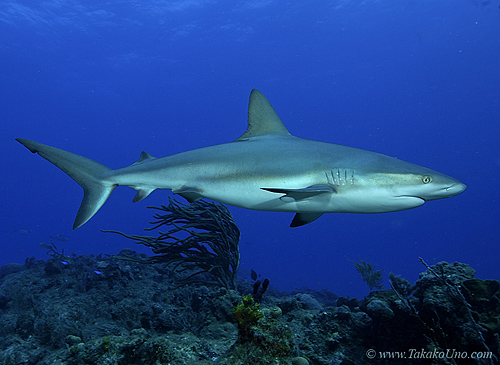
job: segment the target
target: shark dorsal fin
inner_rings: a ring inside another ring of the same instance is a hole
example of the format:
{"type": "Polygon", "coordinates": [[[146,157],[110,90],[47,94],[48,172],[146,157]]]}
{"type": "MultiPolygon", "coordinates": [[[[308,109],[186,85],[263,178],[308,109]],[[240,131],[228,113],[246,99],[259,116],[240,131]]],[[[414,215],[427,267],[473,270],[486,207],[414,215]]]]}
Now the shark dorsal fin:
{"type": "Polygon", "coordinates": [[[253,137],[267,135],[290,135],[290,134],[282,122],[274,109],[264,95],[254,88],[250,93],[248,112],[248,126],[246,131],[242,136],[237,139],[237,141],[245,140],[253,137]]]}

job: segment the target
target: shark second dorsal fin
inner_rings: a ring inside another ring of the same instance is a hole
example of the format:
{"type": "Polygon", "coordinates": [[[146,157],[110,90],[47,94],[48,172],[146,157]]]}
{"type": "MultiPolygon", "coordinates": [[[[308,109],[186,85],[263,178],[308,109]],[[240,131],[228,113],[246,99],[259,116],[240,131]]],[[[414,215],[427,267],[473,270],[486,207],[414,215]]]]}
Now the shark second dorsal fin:
{"type": "Polygon", "coordinates": [[[131,165],[135,165],[140,164],[146,161],[154,160],[155,158],[151,155],[148,153],[144,151],[142,151],[138,160],[134,163],[131,165]]]}
{"type": "Polygon", "coordinates": [[[250,93],[248,112],[248,126],[246,132],[235,141],[246,140],[253,137],[268,135],[290,135],[290,134],[282,122],[274,109],[264,95],[254,88],[250,93]]]}

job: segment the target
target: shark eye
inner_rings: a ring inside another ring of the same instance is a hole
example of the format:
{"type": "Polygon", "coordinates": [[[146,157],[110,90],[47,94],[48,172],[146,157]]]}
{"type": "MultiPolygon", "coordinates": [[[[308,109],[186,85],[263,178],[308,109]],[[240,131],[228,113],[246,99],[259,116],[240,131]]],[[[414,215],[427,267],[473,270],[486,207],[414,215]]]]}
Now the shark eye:
{"type": "Polygon", "coordinates": [[[429,176],[425,175],[427,176],[423,176],[422,181],[424,184],[428,184],[428,183],[432,182],[432,178],[433,177],[429,176]]]}

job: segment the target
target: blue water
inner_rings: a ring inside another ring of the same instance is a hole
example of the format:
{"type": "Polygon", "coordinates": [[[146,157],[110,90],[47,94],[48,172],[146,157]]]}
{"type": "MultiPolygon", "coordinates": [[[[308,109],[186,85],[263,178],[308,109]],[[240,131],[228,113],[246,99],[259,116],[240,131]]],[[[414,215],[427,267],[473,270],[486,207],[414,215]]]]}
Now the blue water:
{"type": "Polygon", "coordinates": [[[425,268],[418,257],[432,264],[441,261],[462,261],[474,267],[479,278],[499,279],[500,204],[500,1],[457,0],[369,1],[216,1],[190,0],[168,1],[47,1],[7,0],[0,3],[0,79],[1,163],[0,263],[23,262],[27,256],[47,257],[39,242],[49,242],[49,236],[68,235],[71,240],[54,242],[68,254],[113,254],[125,247],[142,250],[134,243],[117,236],[101,233],[99,229],[116,229],[139,235],[153,213],[145,207],[167,203],[170,192],[158,190],[141,202],[133,204],[134,189],[117,188],[97,215],[79,230],[70,230],[82,197],[81,188],[61,171],[15,142],[14,137],[26,138],[75,152],[116,169],[136,162],[142,149],[157,157],[234,140],[245,131],[248,96],[253,87],[266,94],[292,135],[353,146],[390,155],[448,174],[467,183],[468,189],[457,197],[431,202],[411,211],[375,215],[327,214],[308,226],[292,229],[288,226],[294,214],[230,209],[242,231],[241,252],[241,275],[248,276],[252,268],[280,289],[302,288],[329,289],[343,296],[360,297],[369,293],[350,261],[368,260],[384,271],[386,289],[389,271],[414,281],[425,268]]]}

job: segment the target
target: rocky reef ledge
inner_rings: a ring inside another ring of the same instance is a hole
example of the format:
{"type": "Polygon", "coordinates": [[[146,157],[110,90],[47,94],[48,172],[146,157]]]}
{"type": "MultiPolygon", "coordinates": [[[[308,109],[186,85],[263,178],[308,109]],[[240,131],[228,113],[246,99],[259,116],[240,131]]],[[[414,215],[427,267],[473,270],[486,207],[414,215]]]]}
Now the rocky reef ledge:
{"type": "MultiPolygon", "coordinates": [[[[46,261],[27,259],[25,265],[11,264],[0,267],[0,364],[318,364],[495,364],[500,357],[500,285],[498,281],[476,279],[474,270],[466,264],[442,262],[428,268],[414,285],[402,278],[391,276],[392,289],[375,291],[362,300],[336,297],[333,293],[309,291],[280,293],[270,287],[259,304],[250,296],[253,282],[238,278],[238,290],[195,284],[176,287],[175,274],[161,265],[146,265],[100,256],[73,256],[65,260],[54,257],[46,261]]],[[[127,250],[128,256],[136,254],[127,250]]]]}

